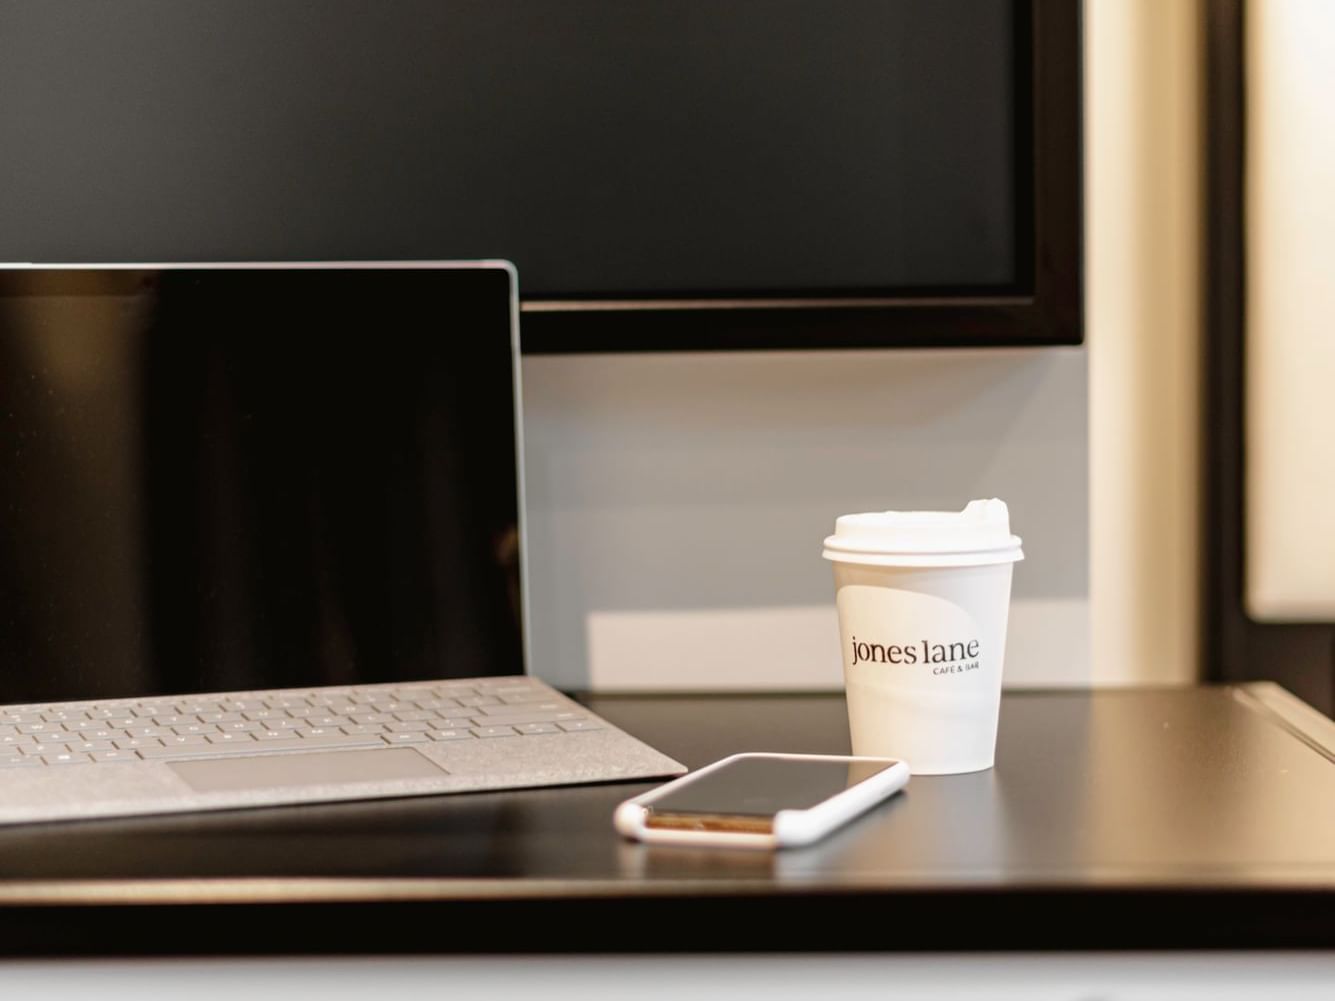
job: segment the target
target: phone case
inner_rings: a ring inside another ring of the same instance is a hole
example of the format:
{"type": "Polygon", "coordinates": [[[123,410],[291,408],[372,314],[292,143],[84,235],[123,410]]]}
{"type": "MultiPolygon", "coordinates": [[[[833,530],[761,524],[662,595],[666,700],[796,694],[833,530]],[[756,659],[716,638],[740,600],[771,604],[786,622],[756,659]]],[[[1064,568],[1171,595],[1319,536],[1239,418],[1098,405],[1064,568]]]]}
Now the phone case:
{"type": "Polygon", "coordinates": [[[749,752],[730,756],[620,804],[614,814],[614,826],[624,836],[648,843],[770,849],[811,844],[900,790],[907,784],[911,773],[906,763],[897,761],[889,768],[807,809],[781,810],[774,815],[771,833],[737,831],[664,829],[646,826],[649,805],[670,792],[736,760],[755,757],[786,760],[889,761],[893,759],[830,755],[809,755],[749,752]]]}

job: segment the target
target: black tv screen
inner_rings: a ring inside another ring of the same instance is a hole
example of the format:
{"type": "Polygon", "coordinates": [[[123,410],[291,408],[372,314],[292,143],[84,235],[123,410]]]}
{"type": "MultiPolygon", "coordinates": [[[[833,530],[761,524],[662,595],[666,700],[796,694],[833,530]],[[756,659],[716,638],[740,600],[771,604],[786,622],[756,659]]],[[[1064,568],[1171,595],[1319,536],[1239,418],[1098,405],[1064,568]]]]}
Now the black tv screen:
{"type": "Polygon", "coordinates": [[[475,95],[470,102],[441,109],[439,143],[461,197],[441,201],[438,218],[456,247],[514,256],[530,298],[652,295],[840,293],[887,289],[1013,289],[1028,278],[1023,262],[1030,238],[1016,189],[1015,12],[1012,0],[585,0],[566,2],[451,3],[458,27],[440,31],[444,90],[475,95]]]}
{"type": "Polygon", "coordinates": [[[506,269],[452,268],[0,269],[0,703],[367,683],[522,673],[519,510],[513,359],[513,285],[506,269]]]}
{"type": "Polygon", "coordinates": [[[385,0],[372,6],[351,1],[47,0],[4,7],[0,17],[0,106],[0,259],[44,261],[183,261],[509,258],[518,265],[530,345],[561,349],[611,321],[615,347],[674,346],[701,339],[687,325],[723,308],[722,332],[756,326],[840,340],[831,308],[884,310],[898,305],[1000,302],[991,324],[948,317],[898,329],[944,339],[1079,340],[1078,304],[1062,318],[1007,312],[1042,297],[1045,268],[1062,272],[1062,296],[1078,296],[1078,120],[1050,123],[1078,107],[1078,0],[385,0]],[[762,312],[776,305],[826,311],[769,321],[762,312]],[[1056,164],[1057,184],[1044,179],[1040,153],[1056,164]],[[618,321],[626,310],[637,310],[635,330],[618,321]]]}

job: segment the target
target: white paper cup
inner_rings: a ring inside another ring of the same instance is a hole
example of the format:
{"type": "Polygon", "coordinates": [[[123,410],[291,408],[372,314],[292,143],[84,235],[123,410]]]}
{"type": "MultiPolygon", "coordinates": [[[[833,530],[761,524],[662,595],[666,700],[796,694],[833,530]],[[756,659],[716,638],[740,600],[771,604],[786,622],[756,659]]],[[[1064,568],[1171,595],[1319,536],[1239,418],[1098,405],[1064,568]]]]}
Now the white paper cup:
{"type": "Polygon", "coordinates": [[[825,540],[824,556],[833,562],[853,755],[904,759],[914,774],[952,774],[990,769],[994,759],[1013,562],[1023,559],[1019,538],[1010,534],[1007,505],[997,499],[972,501],[962,512],[884,512],[850,515],[837,518],[835,534],[825,540]]]}

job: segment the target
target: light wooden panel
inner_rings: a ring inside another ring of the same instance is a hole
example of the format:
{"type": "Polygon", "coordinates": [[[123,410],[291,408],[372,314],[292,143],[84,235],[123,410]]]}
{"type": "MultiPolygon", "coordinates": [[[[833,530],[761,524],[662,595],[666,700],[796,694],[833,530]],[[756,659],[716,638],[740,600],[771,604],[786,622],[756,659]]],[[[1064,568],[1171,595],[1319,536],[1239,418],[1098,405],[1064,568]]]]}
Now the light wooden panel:
{"type": "Polygon", "coordinates": [[[1246,605],[1253,618],[1269,621],[1335,620],[1335,99],[1335,5],[1327,0],[1285,0],[1248,4],[1247,286],[1245,491],[1246,605]]]}

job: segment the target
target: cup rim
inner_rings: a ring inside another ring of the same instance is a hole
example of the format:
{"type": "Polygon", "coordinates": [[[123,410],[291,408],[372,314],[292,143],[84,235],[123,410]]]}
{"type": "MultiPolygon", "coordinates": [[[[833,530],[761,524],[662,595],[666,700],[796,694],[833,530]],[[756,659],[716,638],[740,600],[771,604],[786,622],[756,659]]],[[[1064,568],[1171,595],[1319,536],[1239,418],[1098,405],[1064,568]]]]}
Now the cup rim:
{"type": "Polygon", "coordinates": [[[833,536],[826,540],[822,557],[832,562],[858,565],[896,567],[963,567],[1008,564],[1023,560],[1024,556],[1018,536],[1011,536],[1011,544],[1004,547],[968,551],[876,552],[863,549],[843,549],[831,544],[833,536]]]}

